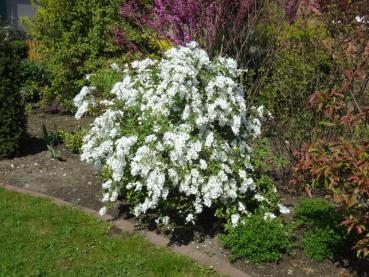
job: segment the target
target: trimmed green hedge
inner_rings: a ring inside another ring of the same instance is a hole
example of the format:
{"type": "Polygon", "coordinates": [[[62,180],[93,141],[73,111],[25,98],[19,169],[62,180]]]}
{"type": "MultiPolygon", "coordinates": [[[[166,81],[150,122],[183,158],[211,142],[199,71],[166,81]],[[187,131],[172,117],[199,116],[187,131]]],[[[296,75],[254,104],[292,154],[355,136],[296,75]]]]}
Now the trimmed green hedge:
{"type": "Polygon", "coordinates": [[[18,41],[8,41],[4,28],[0,28],[0,33],[0,159],[10,157],[16,155],[19,151],[21,142],[25,134],[26,120],[24,108],[19,90],[20,81],[19,72],[19,66],[21,59],[25,57],[27,52],[27,49],[24,42],[18,41]]]}

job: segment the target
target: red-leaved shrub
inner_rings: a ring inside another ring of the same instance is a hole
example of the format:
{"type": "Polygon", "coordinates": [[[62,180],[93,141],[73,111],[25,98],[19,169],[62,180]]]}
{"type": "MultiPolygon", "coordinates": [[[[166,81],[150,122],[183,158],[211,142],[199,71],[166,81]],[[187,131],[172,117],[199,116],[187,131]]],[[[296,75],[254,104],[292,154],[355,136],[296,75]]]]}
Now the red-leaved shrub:
{"type": "MultiPolygon", "coordinates": [[[[315,188],[325,189],[329,194],[332,200],[346,210],[346,218],[341,224],[347,226],[349,232],[355,232],[357,238],[354,247],[359,255],[369,256],[369,135],[369,106],[359,106],[360,112],[352,105],[347,105],[347,93],[334,91],[327,94],[316,92],[310,99],[312,104],[320,111],[324,113],[324,124],[327,130],[319,141],[310,145],[306,145],[299,153],[299,160],[294,170],[294,178],[290,183],[303,187],[310,197],[315,188]]],[[[347,88],[347,84],[342,87],[347,88]]]]}

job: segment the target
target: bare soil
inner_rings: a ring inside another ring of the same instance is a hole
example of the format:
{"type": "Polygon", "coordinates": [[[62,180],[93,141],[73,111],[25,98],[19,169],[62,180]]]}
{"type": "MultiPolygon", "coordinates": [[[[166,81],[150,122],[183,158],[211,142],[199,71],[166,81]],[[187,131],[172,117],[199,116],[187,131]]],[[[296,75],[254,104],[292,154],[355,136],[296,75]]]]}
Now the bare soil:
{"type": "MultiPolygon", "coordinates": [[[[21,155],[13,159],[0,161],[0,183],[13,185],[34,191],[43,193],[83,206],[97,210],[101,207],[100,182],[99,176],[92,166],[80,161],[79,155],[73,154],[62,145],[57,146],[64,160],[60,161],[53,159],[43,140],[43,124],[51,132],[62,130],[72,131],[82,127],[86,128],[91,123],[92,119],[87,118],[77,121],[71,115],[63,114],[48,114],[38,110],[29,115],[28,128],[29,138],[23,147],[21,155]]],[[[320,263],[311,261],[304,256],[302,251],[298,249],[293,257],[285,256],[279,264],[255,265],[242,260],[237,262],[233,265],[252,276],[268,276],[273,277],[296,276],[369,276],[369,269],[367,264],[357,264],[346,260],[338,262],[326,261],[320,263]]],[[[190,235],[191,240],[179,241],[175,243],[189,243],[210,256],[217,256],[227,261],[230,253],[222,247],[216,234],[207,235],[194,233],[190,235]]],[[[285,203],[293,206],[295,200],[294,196],[285,195],[285,203]]],[[[115,215],[120,216],[118,211],[114,211],[115,215]]]]}
{"type": "Polygon", "coordinates": [[[61,153],[64,161],[60,161],[53,159],[44,142],[42,125],[45,125],[49,133],[62,129],[69,131],[75,130],[81,127],[87,127],[91,120],[85,119],[80,121],[74,120],[73,116],[58,114],[59,115],[46,114],[36,110],[29,118],[28,125],[28,132],[30,137],[26,142],[23,148],[20,156],[13,159],[0,161],[0,183],[15,185],[24,188],[35,191],[44,193],[74,203],[91,208],[96,209],[100,208],[100,184],[98,175],[90,165],[81,162],[79,156],[71,153],[63,145],[59,145],[58,149],[61,153]]]}

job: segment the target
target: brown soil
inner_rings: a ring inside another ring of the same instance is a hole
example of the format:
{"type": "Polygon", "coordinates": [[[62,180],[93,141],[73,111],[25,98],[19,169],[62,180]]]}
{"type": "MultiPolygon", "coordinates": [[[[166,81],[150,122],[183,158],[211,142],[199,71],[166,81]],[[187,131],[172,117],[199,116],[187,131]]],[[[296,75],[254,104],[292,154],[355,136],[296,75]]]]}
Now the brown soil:
{"type": "Polygon", "coordinates": [[[69,115],[56,115],[46,114],[36,111],[30,116],[28,124],[28,132],[30,137],[25,144],[20,156],[13,159],[0,161],[0,183],[16,185],[24,188],[54,196],[70,202],[91,208],[96,209],[100,207],[100,188],[98,175],[90,165],[81,162],[79,156],[71,153],[63,145],[59,145],[58,149],[61,153],[64,161],[59,161],[52,158],[43,140],[43,134],[42,125],[45,125],[49,133],[62,129],[70,131],[78,129],[78,127],[87,127],[91,120],[85,119],[79,122],[75,120],[69,115]]]}
{"type": "MultiPolygon", "coordinates": [[[[72,116],[60,114],[55,115],[34,111],[29,118],[28,131],[30,138],[25,145],[21,155],[13,159],[0,161],[0,183],[13,185],[34,191],[43,193],[83,206],[97,210],[101,207],[100,198],[100,182],[98,174],[90,165],[80,161],[79,155],[73,154],[62,145],[58,146],[64,161],[59,161],[52,158],[43,141],[42,125],[45,125],[48,131],[65,130],[72,131],[82,127],[87,127],[92,119],[75,120],[72,116]]],[[[301,251],[297,249],[295,257],[286,256],[280,263],[257,266],[243,261],[238,261],[233,265],[253,276],[303,276],[368,276],[368,267],[353,265],[348,266],[347,261],[342,264],[327,261],[319,263],[311,261],[302,255],[301,251]]],[[[203,252],[211,256],[216,256],[226,260],[229,254],[220,244],[217,236],[203,236],[199,238],[195,237],[190,243],[203,252]]],[[[293,197],[286,196],[287,205],[295,202],[293,197]]]]}

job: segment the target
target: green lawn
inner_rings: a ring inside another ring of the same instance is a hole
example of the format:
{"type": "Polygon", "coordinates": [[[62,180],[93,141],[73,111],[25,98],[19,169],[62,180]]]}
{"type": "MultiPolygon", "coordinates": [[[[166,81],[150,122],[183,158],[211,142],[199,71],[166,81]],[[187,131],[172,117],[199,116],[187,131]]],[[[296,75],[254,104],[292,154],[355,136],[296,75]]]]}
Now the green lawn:
{"type": "Polygon", "coordinates": [[[164,248],[155,247],[140,236],[134,236],[126,234],[112,236],[108,235],[110,226],[76,209],[69,207],[61,207],[54,204],[49,200],[6,191],[0,188],[0,276],[111,276],[205,276],[218,276],[212,271],[202,268],[187,258],[175,254],[164,248]]]}

